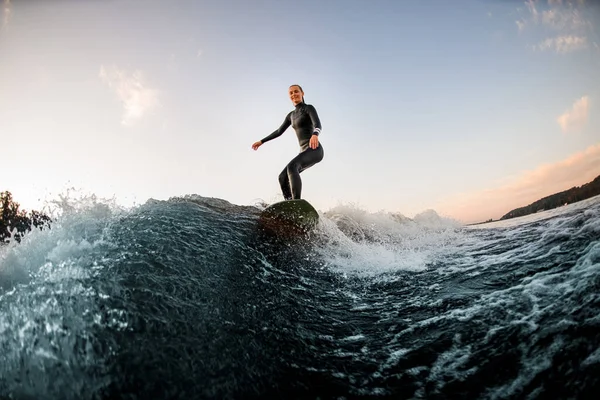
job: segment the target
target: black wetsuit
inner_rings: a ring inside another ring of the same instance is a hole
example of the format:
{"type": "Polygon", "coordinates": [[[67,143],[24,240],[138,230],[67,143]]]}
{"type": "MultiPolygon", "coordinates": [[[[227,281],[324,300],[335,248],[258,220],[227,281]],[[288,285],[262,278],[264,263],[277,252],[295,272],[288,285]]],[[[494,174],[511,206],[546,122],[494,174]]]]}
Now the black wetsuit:
{"type": "Polygon", "coordinates": [[[313,135],[319,135],[321,128],[321,124],[315,108],[311,105],[300,102],[286,117],[282,125],[275,131],[260,141],[263,143],[281,136],[286,129],[291,125],[294,129],[296,133],[300,147],[301,152],[293,159],[288,164],[278,177],[283,195],[286,200],[293,199],[301,199],[302,182],[300,176],[301,172],[319,162],[323,159],[324,153],[323,148],[320,142],[316,149],[311,149],[309,145],[310,139],[313,135]]]}

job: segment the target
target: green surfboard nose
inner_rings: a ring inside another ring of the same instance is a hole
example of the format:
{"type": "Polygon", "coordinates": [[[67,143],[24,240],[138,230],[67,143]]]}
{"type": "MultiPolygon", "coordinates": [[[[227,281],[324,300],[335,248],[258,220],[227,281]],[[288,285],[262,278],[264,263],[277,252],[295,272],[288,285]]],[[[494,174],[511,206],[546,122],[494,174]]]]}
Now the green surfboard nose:
{"type": "Polygon", "coordinates": [[[288,236],[293,236],[305,234],[311,231],[317,225],[319,218],[317,211],[310,203],[303,199],[288,200],[272,204],[260,213],[259,224],[266,230],[277,235],[288,236]]]}

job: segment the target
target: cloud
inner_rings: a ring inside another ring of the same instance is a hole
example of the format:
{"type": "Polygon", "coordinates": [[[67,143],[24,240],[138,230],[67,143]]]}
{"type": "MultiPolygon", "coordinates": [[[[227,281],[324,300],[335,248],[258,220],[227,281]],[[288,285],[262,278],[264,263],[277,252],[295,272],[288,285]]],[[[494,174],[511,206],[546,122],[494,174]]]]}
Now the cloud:
{"type": "Polygon", "coordinates": [[[4,29],[8,27],[9,22],[11,18],[12,13],[10,0],[6,0],[4,1],[3,10],[3,17],[2,28],[4,29]]]}
{"type": "Polygon", "coordinates": [[[542,22],[549,27],[559,30],[575,30],[584,28],[589,24],[581,15],[578,9],[568,8],[554,8],[542,12],[542,22]]]}
{"type": "Polygon", "coordinates": [[[159,103],[157,90],[149,87],[145,84],[142,71],[137,70],[130,74],[114,66],[106,67],[101,65],[99,76],[103,82],[107,84],[117,95],[119,99],[123,104],[124,110],[122,121],[122,125],[131,125],[144,116],[147,112],[156,107],[159,103]]]}
{"type": "Polygon", "coordinates": [[[555,163],[541,165],[533,170],[523,172],[500,183],[496,187],[469,193],[462,193],[447,199],[434,208],[441,214],[448,215],[468,223],[485,221],[491,218],[498,219],[513,209],[524,206],[549,195],[589,182],[600,174],[600,143],[599,143],[555,163]]]}
{"type": "Polygon", "coordinates": [[[584,5],[586,1],[584,0],[565,0],[567,1],[559,0],[548,0],[548,4],[551,5],[561,5],[566,4],[571,5],[574,3],[578,4],[579,5],[584,5]]]}
{"type": "Polygon", "coordinates": [[[539,44],[538,48],[543,51],[546,50],[553,50],[560,54],[563,54],[571,52],[587,47],[587,41],[586,37],[574,36],[560,36],[555,38],[550,38],[545,40],[539,44]]]}
{"type": "Polygon", "coordinates": [[[535,5],[535,1],[534,0],[530,0],[526,2],[527,7],[530,12],[531,15],[534,22],[537,23],[538,21],[539,14],[535,5]]]}
{"type": "Polygon", "coordinates": [[[588,48],[588,36],[594,33],[594,25],[586,16],[592,14],[587,12],[585,0],[554,0],[542,1],[528,0],[526,3],[527,9],[522,19],[515,21],[520,34],[528,26],[529,38],[534,39],[538,44],[530,47],[536,50],[544,51],[549,50],[561,55],[583,49],[588,48]],[[543,40],[539,40],[539,36],[547,37],[543,40]]]}
{"type": "Polygon", "coordinates": [[[584,96],[579,99],[573,104],[572,108],[561,115],[557,119],[557,123],[562,127],[563,132],[567,132],[581,129],[585,125],[588,120],[589,110],[589,96],[584,96]]]}

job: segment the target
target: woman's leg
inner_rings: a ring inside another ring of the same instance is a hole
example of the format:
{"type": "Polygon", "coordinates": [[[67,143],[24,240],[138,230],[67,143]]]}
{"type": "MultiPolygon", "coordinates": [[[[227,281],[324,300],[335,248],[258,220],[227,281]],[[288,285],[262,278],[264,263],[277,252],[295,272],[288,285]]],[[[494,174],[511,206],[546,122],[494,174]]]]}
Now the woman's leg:
{"type": "Polygon", "coordinates": [[[285,200],[289,200],[292,199],[292,195],[289,178],[288,179],[287,167],[282,170],[279,176],[279,181],[283,196],[285,200]]]}
{"type": "Polygon", "coordinates": [[[301,199],[302,182],[300,177],[300,173],[310,167],[319,162],[323,159],[324,155],[323,147],[321,145],[316,149],[308,149],[302,152],[289,162],[286,167],[279,176],[280,185],[285,199],[301,199]]]}

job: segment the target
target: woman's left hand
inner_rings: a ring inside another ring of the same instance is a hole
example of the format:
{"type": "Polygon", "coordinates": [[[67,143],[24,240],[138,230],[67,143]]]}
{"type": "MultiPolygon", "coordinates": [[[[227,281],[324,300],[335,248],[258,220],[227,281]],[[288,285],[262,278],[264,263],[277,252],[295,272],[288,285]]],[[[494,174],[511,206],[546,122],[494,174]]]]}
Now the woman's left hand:
{"type": "Polygon", "coordinates": [[[312,135],[311,139],[310,140],[309,145],[311,149],[315,149],[317,148],[319,144],[319,140],[317,135],[312,135]]]}

